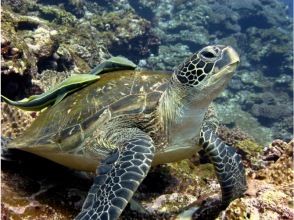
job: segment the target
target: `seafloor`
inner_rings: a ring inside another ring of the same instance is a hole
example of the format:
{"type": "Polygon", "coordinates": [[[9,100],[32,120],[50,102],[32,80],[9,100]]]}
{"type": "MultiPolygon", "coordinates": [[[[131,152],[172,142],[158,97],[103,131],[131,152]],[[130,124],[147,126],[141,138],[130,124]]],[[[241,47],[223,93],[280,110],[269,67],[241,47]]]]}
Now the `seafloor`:
{"type": "MultiPolygon", "coordinates": [[[[245,197],[232,202],[227,209],[218,214],[218,219],[293,219],[293,141],[290,142],[293,137],[293,18],[289,16],[289,9],[283,2],[275,0],[252,0],[248,1],[224,0],[217,1],[203,0],[190,1],[182,0],[120,0],[116,1],[72,0],[53,1],[43,0],[3,0],[1,8],[1,93],[11,99],[16,100],[45,91],[52,85],[73,73],[86,73],[110,55],[122,55],[132,60],[142,68],[158,70],[171,70],[190,54],[208,44],[227,44],[236,48],[241,57],[241,65],[228,87],[215,102],[219,118],[223,125],[219,130],[219,134],[226,143],[237,147],[243,158],[249,182],[249,189],[245,197]]],[[[15,153],[17,160],[2,162],[1,176],[2,184],[1,219],[70,219],[78,213],[91,183],[91,175],[75,172],[28,154],[15,153]]],[[[149,212],[149,214],[139,214],[127,208],[120,219],[178,219],[185,214],[185,210],[191,210],[212,196],[216,198],[219,188],[211,166],[192,159],[157,167],[152,170],[135,196],[149,212]]],[[[1,102],[1,114],[2,136],[13,138],[22,133],[38,115],[34,112],[22,112],[1,102]]],[[[196,214],[191,211],[190,218],[197,219],[196,214]]],[[[215,218],[207,215],[208,219],[215,218]]]]}

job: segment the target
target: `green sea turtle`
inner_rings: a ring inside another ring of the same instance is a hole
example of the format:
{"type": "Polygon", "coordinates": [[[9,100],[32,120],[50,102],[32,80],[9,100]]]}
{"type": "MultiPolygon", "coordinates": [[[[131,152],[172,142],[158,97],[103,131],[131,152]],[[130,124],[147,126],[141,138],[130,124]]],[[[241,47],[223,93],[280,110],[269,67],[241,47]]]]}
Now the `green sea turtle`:
{"type": "Polygon", "coordinates": [[[96,176],[81,211],[75,219],[117,219],[120,215],[147,174],[151,166],[176,161],[190,157],[200,150],[204,151],[214,166],[222,191],[222,200],[224,207],[233,199],[241,196],[246,188],[246,182],[244,170],[240,157],[232,147],[226,145],[216,136],[214,124],[203,119],[212,101],[225,87],[230,80],[239,62],[239,56],[230,46],[215,45],[205,47],[187,59],[174,70],[173,74],[147,71],[126,70],[109,72],[101,75],[99,79],[76,92],[66,97],[56,105],[49,107],[44,111],[39,116],[25,133],[8,144],[7,148],[15,148],[36,154],[71,168],[87,171],[96,171],[96,176]]]}

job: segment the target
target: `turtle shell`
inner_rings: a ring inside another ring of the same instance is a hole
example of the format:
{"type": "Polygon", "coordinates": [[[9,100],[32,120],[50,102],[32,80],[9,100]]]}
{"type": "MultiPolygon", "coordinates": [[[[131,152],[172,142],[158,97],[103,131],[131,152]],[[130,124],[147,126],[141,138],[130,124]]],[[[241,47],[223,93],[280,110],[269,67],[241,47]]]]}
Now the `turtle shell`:
{"type": "Polygon", "coordinates": [[[158,106],[158,101],[166,87],[168,81],[172,74],[159,72],[127,70],[125,71],[116,71],[101,75],[100,79],[86,87],[70,95],[56,105],[48,108],[40,114],[38,118],[33,122],[30,128],[25,131],[22,135],[11,142],[7,148],[16,148],[31,152],[47,158],[52,159],[48,154],[63,155],[78,154],[77,149],[83,141],[86,134],[93,131],[93,129],[103,125],[103,121],[117,116],[124,115],[127,117],[132,114],[143,113],[147,114],[152,112],[158,106]]]}

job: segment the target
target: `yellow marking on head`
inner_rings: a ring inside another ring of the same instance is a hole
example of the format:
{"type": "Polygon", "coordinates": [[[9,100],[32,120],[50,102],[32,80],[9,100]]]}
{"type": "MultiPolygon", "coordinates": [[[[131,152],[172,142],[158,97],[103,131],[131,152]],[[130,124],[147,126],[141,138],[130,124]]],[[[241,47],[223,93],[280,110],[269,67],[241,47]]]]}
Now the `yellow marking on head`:
{"type": "Polygon", "coordinates": [[[72,109],[68,109],[67,111],[68,115],[70,113],[72,109]]]}

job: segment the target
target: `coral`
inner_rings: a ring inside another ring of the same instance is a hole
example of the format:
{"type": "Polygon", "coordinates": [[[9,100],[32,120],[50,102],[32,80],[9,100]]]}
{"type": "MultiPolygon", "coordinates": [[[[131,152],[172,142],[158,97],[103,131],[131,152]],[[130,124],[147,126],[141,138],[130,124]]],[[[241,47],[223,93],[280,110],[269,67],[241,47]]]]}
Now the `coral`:
{"type": "MultiPolygon", "coordinates": [[[[217,220],[226,219],[224,220],[235,219],[293,219],[294,215],[293,203],[292,199],[293,195],[293,186],[292,186],[294,178],[293,163],[293,156],[294,140],[288,143],[278,140],[274,140],[269,147],[264,150],[263,154],[259,158],[261,162],[261,158],[262,158],[267,160],[262,162],[267,162],[270,158],[265,157],[272,152],[278,152],[278,160],[277,157],[272,158],[272,163],[265,163],[264,168],[257,170],[247,169],[247,177],[248,189],[243,197],[244,198],[239,198],[231,202],[229,206],[218,214],[217,220]]],[[[213,206],[217,207],[217,202],[213,200],[207,202],[206,207],[207,208],[206,213],[201,213],[204,215],[199,218],[199,210],[196,202],[190,204],[189,209],[186,209],[179,214],[178,217],[183,216],[193,216],[193,219],[201,219],[206,218],[211,219],[211,216],[215,214],[214,212],[213,206]]]]}
{"type": "Polygon", "coordinates": [[[189,159],[156,167],[150,172],[139,188],[135,198],[139,200],[142,204],[152,215],[156,214],[160,216],[164,214],[168,214],[172,216],[184,210],[189,206],[196,203],[199,204],[212,195],[219,193],[220,189],[216,179],[216,178],[212,164],[203,164],[199,165],[199,161],[195,163],[196,157],[189,159]]]}
{"type": "Polygon", "coordinates": [[[217,220],[224,219],[224,220],[235,219],[241,220],[244,219],[291,219],[294,217],[294,213],[289,204],[291,197],[280,190],[274,189],[271,185],[266,185],[262,182],[258,182],[254,184],[264,184],[264,188],[260,189],[260,193],[257,198],[244,198],[238,199],[231,203],[227,209],[220,214],[217,220]]]}
{"type": "Polygon", "coordinates": [[[76,18],[75,16],[59,7],[49,6],[41,6],[43,7],[39,7],[40,13],[40,17],[47,20],[51,21],[57,24],[68,25],[74,25],[75,20],[76,22],[76,18]]]}
{"type": "Polygon", "coordinates": [[[76,215],[89,188],[91,180],[89,178],[81,177],[77,177],[78,175],[63,167],[50,162],[27,153],[15,152],[17,161],[2,161],[1,174],[1,214],[6,216],[9,219],[71,219],[76,215]]]}
{"type": "Polygon", "coordinates": [[[267,179],[268,182],[278,185],[286,186],[292,184],[294,179],[293,162],[293,154],[294,140],[287,144],[277,140],[278,141],[274,141],[270,147],[270,149],[275,148],[279,148],[280,151],[283,151],[283,153],[276,162],[272,163],[269,167],[264,169],[257,172],[256,177],[258,179],[267,179]]]}
{"type": "Polygon", "coordinates": [[[212,164],[195,165],[192,160],[184,160],[177,162],[168,164],[172,176],[176,178],[180,184],[176,185],[172,185],[169,192],[176,192],[187,193],[193,195],[199,196],[203,193],[208,194],[214,192],[220,188],[218,186],[214,187],[206,187],[209,185],[214,185],[216,178],[212,164]]]}
{"type": "Polygon", "coordinates": [[[1,14],[2,27],[1,28],[1,54],[3,58],[1,64],[1,74],[5,74],[7,75],[11,73],[16,73],[23,74],[27,72],[32,68],[36,67],[36,60],[33,55],[28,49],[27,45],[24,42],[22,35],[15,26],[19,28],[22,24],[26,22],[30,24],[32,19],[24,19],[23,17],[16,15],[12,13],[7,10],[3,10],[1,14]]]}
{"type": "Polygon", "coordinates": [[[242,157],[246,166],[254,167],[256,170],[256,168],[261,166],[260,161],[260,156],[263,150],[263,146],[257,143],[254,139],[254,138],[249,135],[239,128],[235,128],[229,129],[228,127],[224,126],[220,126],[217,131],[218,134],[221,139],[227,144],[236,147],[238,152],[242,157]]]}
{"type": "Polygon", "coordinates": [[[219,127],[217,131],[218,136],[227,144],[231,146],[236,146],[238,142],[248,139],[252,139],[252,137],[251,137],[246,133],[239,128],[238,127],[236,128],[229,129],[229,128],[223,125],[219,127]]]}
{"type": "Polygon", "coordinates": [[[269,146],[264,149],[262,156],[262,160],[270,163],[271,162],[275,162],[281,157],[283,153],[286,149],[288,146],[289,145],[285,142],[281,140],[274,140],[269,146]]]}
{"type": "Polygon", "coordinates": [[[279,29],[279,30],[273,27],[265,30],[256,28],[250,28],[247,30],[249,38],[250,46],[252,56],[248,58],[256,65],[262,64],[264,66],[260,69],[263,69],[266,75],[274,75],[278,72],[285,73],[290,75],[293,70],[289,64],[289,60],[291,56],[289,49],[291,42],[288,35],[285,35],[283,30],[279,29]],[[262,41],[261,39],[265,39],[269,42],[260,49],[260,45],[262,41]]]}
{"type": "Polygon", "coordinates": [[[252,107],[251,112],[254,116],[259,117],[267,118],[272,119],[276,119],[289,115],[291,115],[292,111],[292,108],[288,105],[278,105],[280,106],[274,105],[268,105],[264,103],[260,104],[254,104],[252,107]],[[280,110],[283,109],[283,111],[280,110]]]}
{"type": "Polygon", "coordinates": [[[27,14],[28,10],[33,7],[34,7],[35,1],[27,0],[3,0],[2,3],[3,7],[7,7],[18,13],[25,14],[27,14]]]}
{"type": "Polygon", "coordinates": [[[2,94],[12,99],[21,99],[30,95],[42,92],[31,80],[36,79],[39,66],[40,60],[47,59],[51,56],[56,49],[57,42],[54,36],[58,33],[47,26],[39,19],[35,17],[25,16],[21,16],[14,13],[5,8],[5,9],[1,15],[3,19],[1,33],[2,33],[1,40],[1,54],[3,58],[1,63],[2,87],[2,94]]]}
{"type": "Polygon", "coordinates": [[[246,140],[239,141],[236,145],[236,146],[244,151],[248,154],[251,154],[252,156],[256,156],[256,154],[260,153],[263,149],[264,148],[260,145],[249,139],[244,139],[246,140]]]}
{"type": "Polygon", "coordinates": [[[239,141],[236,145],[236,146],[239,150],[239,152],[243,157],[243,159],[247,162],[245,163],[248,168],[249,165],[252,169],[256,169],[260,167],[261,166],[260,155],[263,149],[263,146],[259,144],[258,144],[252,140],[248,139],[244,139],[246,140],[239,141]]]}
{"type": "Polygon", "coordinates": [[[261,144],[268,143],[272,140],[272,128],[262,127],[256,118],[252,117],[249,112],[242,109],[239,104],[239,97],[237,97],[233,94],[228,93],[230,92],[225,91],[215,102],[215,107],[219,120],[221,123],[230,127],[237,127],[242,128],[242,130],[250,135],[250,137],[253,137],[255,141],[261,144]],[[224,100],[223,97],[227,97],[224,100]]]}
{"type": "Polygon", "coordinates": [[[175,193],[170,194],[162,195],[161,195],[149,204],[145,204],[146,210],[152,213],[152,212],[157,211],[163,213],[171,213],[178,212],[182,209],[187,207],[190,204],[197,200],[197,197],[191,195],[175,193]]]}
{"type": "MultiPolygon", "coordinates": [[[[13,99],[20,99],[33,94],[40,93],[74,72],[84,73],[112,54],[125,56],[147,68],[154,69],[171,70],[187,56],[207,44],[228,44],[236,48],[241,56],[241,62],[238,74],[234,77],[230,86],[217,101],[218,114],[221,121],[230,127],[241,127],[246,133],[237,128],[229,129],[221,126],[218,131],[227,144],[236,146],[245,160],[251,192],[243,198],[235,200],[218,218],[223,219],[270,219],[293,218],[291,183],[293,179],[293,145],[280,141],[275,141],[263,152],[259,143],[263,144],[276,137],[290,140],[293,128],[292,119],[292,66],[293,60],[291,36],[292,22],[285,14],[286,10],[281,2],[260,0],[240,1],[227,0],[213,1],[198,0],[200,1],[171,0],[149,1],[144,0],[96,1],[64,0],[58,2],[41,0],[4,0],[1,13],[1,55],[2,93],[13,99]]],[[[59,166],[26,155],[18,166],[4,164],[2,168],[2,218],[15,218],[21,212],[21,218],[73,218],[79,211],[92,180],[82,178],[59,166]]],[[[139,214],[127,208],[121,217],[123,219],[170,219],[176,216],[177,212],[186,211],[184,207],[198,204],[220,191],[212,166],[205,164],[199,165],[198,157],[192,159],[153,168],[135,196],[146,207],[150,208],[152,214],[139,214]]],[[[1,102],[2,114],[2,135],[9,137],[16,137],[34,120],[35,115],[15,109],[1,102]]]]}
{"type": "Polygon", "coordinates": [[[191,51],[190,51],[188,46],[178,43],[177,44],[165,45],[160,45],[159,47],[159,51],[157,56],[154,56],[154,54],[147,59],[144,61],[146,61],[145,68],[156,69],[172,70],[175,66],[175,63],[179,63],[183,61],[188,54],[191,54],[191,51]]]}
{"type": "Polygon", "coordinates": [[[99,31],[100,36],[106,35],[105,37],[108,41],[105,42],[108,46],[110,42],[120,42],[122,38],[129,40],[136,36],[141,35],[146,32],[146,28],[150,26],[149,22],[139,17],[131,11],[120,11],[116,12],[112,12],[102,15],[94,15],[91,19],[91,24],[96,27],[99,31]]]}
{"type": "MultiPolygon", "coordinates": [[[[286,140],[290,140],[293,129],[292,116],[293,118],[293,110],[289,102],[290,94],[286,91],[290,88],[289,84],[291,81],[287,75],[282,75],[279,83],[275,82],[268,85],[264,85],[265,92],[259,93],[248,93],[243,95],[244,97],[242,100],[242,110],[247,111],[252,115],[257,118],[259,123],[264,126],[271,127],[273,134],[272,138],[281,138],[286,140]],[[269,90],[267,88],[272,86],[276,91],[269,90]]],[[[255,82],[258,83],[259,79],[255,82]]]]}
{"type": "Polygon", "coordinates": [[[59,72],[57,75],[56,71],[48,70],[44,70],[43,73],[37,76],[37,80],[33,82],[40,87],[44,92],[49,90],[51,88],[60,83],[64,80],[70,76],[70,72],[59,72]]]}
{"type": "Polygon", "coordinates": [[[11,106],[5,103],[1,102],[1,135],[5,137],[12,138],[14,138],[21,134],[24,130],[30,126],[33,121],[36,116],[37,118],[37,113],[35,112],[26,112],[11,106]]]}
{"type": "Polygon", "coordinates": [[[39,58],[44,58],[49,57],[56,51],[57,47],[57,42],[55,37],[58,33],[58,32],[54,30],[50,30],[48,27],[42,26],[44,27],[39,27],[35,29],[33,34],[31,35],[33,36],[28,36],[24,39],[29,49],[39,58]]]}
{"type": "Polygon", "coordinates": [[[279,160],[274,159],[273,163],[260,170],[249,172],[248,179],[248,189],[245,197],[232,202],[226,210],[221,213],[217,219],[293,219],[294,213],[292,200],[293,194],[293,188],[292,186],[294,178],[293,163],[293,149],[294,145],[293,139],[291,142],[287,143],[280,140],[274,140],[270,146],[264,151],[264,155],[269,155],[269,149],[275,148],[279,150],[279,160]]]}

